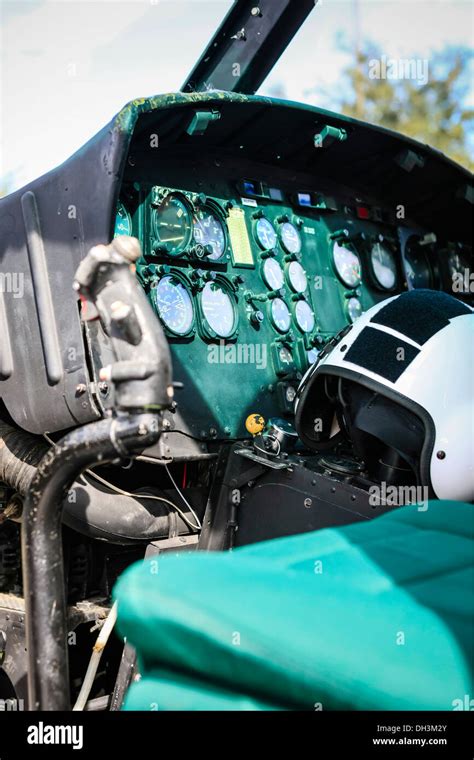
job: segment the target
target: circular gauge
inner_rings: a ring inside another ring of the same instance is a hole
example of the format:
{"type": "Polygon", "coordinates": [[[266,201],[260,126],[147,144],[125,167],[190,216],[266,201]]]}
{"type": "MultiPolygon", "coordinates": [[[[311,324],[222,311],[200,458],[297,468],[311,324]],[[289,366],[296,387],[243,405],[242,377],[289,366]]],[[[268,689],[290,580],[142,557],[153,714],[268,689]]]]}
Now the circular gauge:
{"type": "Polygon", "coordinates": [[[218,337],[225,338],[229,337],[234,332],[236,324],[236,314],[234,305],[231,296],[225,287],[220,282],[208,282],[204,287],[201,294],[201,304],[203,314],[210,328],[218,337]]]}
{"type": "Polygon", "coordinates": [[[285,302],[279,298],[274,298],[271,303],[271,315],[272,321],[277,330],[283,333],[289,330],[291,322],[291,317],[290,312],[285,302]]]}
{"type": "Polygon", "coordinates": [[[290,222],[284,222],[280,228],[280,236],[283,247],[289,254],[296,254],[300,252],[302,246],[301,237],[299,232],[295,225],[290,222]]]}
{"type": "Polygon", "coordinates": [[[284,285],[284,277],[282,269],[279,263],[273,258],[269,258],[265,260],[263,267],[263,278],[267,286],[273,290],[278,290],[284,285]]]}
{"type": "Polygon", "coordinates": [[[195,213],[193,217],[193,233],[195,242],[200,245],[206,247],[209,252],[206,257],[209,260],[216,261],[222,258],[226,249],[226,234],[223,223],[215,212],[209,206],[204,206],[195,213]]]}
{"type": "Polygon", "coordinates": [[[306,273],[304,269],[300,263],[296,261],[292,261],[288,267],[288,278],[291,286],[294,291],[298,293],[302,293],[306,290],[307,286],[307,278],[306,273]]]}
{"type": "Polygon", "coordinates": [[[308,363],[311,365],[315,363],[318,359],[319,355],[319,353],[318,349],[314,348],[312,348],[306,352],[308,363]]]}
{"type": "Polygon", "coordinates": [[[163,199],[158,208],[154,211],[153,220],[153,224],[156,241],[155,246],[162,252],[172,256],[176,256],[181,255],[190,243],[192,230],[191,213],[185,200],[178,196],[170,194],[163,199]]]}
{"type": "Polygon", "coordinates": [[[114,237],[121,235],[132,235],[132,227],[131,218],[123,203],[119,201],[116,214],[114,232],[114,237]]]}
{"type": "Polygon", "coordinates": [[[347,307],[347,312],[350,322],[354,323],[356,319],[361,316],[362,312],[362,305],[358,298],[353,297],[348,299],[346,309],[347,307]]]}
{"type": "Polygon", "coordinates": [[[273,249],[277,242],[277,234],[271,222],[266,217],[261,217],[256,221],[255,232],[257,241],[261,247],[265,250],[273,249]]]}
{"type": "Polygon", "coordinates": [[[287,346],[283,345],[278,349],[278,355],[280,363],[283,367],[287,366],[291,366],[293,362],[293,358],[291,350],[287,346]]]}
{"type": "Polygon", "coordinates": [[[333,258],[336,271],[342,282],[348,287],[353,288],[359,286],[361,279],[361,269],[360,260],[357,254],[351,250],[335,242],[333,249],[333,258]]]}
{"type": "Polygon", "coordinates": [[[416,240],[408,241],[405,251],[405,270],[407,282],[411,288],[415,289],[422,288],[432,288],[432,274],[427,255],[419,245],[416,240]]]}
{"type": "Polygon", "coordinates": [[[371,252],[371,263],[374,275],[378,285],[387,290],[393,289],[396,283],[397,275],[397,268],[395,255],[391,249],[377,241],[372,247],[371,252]]]}
{"type": "Polygon", "coordinates": [[[298,326],[302,332],[307,333],[311,332],[314,328],[315,324],[315,317],[307,301],[301,300],[296,302],[295,311],[295,315],[298,326]]]}
{"type": "Polygon", "coordinates": [[[160,279],[156,287],[151,292],[155,307],[162,321],[166,327],[176,335],[184,335],[188,333],[192,327],[194,314],[191,296],[188,290],[180,279],[172,275],[166,275],[160,279]]]}

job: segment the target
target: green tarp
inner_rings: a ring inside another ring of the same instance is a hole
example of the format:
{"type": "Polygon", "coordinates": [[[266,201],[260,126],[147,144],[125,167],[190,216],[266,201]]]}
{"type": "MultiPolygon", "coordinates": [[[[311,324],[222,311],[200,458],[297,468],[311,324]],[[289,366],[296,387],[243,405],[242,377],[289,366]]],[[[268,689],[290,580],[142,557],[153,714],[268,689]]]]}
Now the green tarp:
{"type": "Polygon", "coordinates": [[[425,508],[404,507],[369,522],[255,544],[225,553],[183,553],[135,564],[124,573],[114,591],[119,603],[118,631],[138,650],[142,678],[128,692],[125,708],[133,710],[218,709],[432,709],[451,710],[467,695],[473,695],[474,507],[465,503],[432,501],[425,508]]]}

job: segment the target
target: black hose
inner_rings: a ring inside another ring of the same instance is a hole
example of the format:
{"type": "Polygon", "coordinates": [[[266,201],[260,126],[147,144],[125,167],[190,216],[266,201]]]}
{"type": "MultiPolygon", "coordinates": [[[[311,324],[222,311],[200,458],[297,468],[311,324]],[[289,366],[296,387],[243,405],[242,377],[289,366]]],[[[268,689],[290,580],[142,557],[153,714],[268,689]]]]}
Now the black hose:
{"type": "MultiPolygon", "coordinates": [[[[132,496],[120,495],[109,490],[104,486],[92,484],[87,476],[76,481],[68,496],[63,509],[63,523],[74,530],[88,537],[123,545],[144,542],[148,543],[157,539],[173,535],[189,534],[190,527],[172,506],[154,499],[144,499],[139,501],[132,496]]],[[[195,517],[184,508],[182,512],[191,525],[195,524],[195,517]]],[[[163,495],[154,489],[150,491],[145,490],[142,492],[155,496],[163,495]]]]}
{"type": "Polygon", "coordinates": [[[26,634],[29,666],[28,675],[29,708],[33,710],[70,710],[65,583],[62,550],[62,509],[69,491],[79,473],[100,461],[106,463],[155,443],[159,435],[159,420],[156,415],[143,413],[104,420],[84,426],[68,434],[49,450],[40,462],[26,497],[22,528],[22,562],[26,617],[26,634]]]}
{"type": "MultiPolygon", "coordinates": [[[[171,532],[175,535],[188,533],[190,529],[178,513],[173,513],[172,507],[162,502],[146,499],[141,500],[132,496],[120,495],[90,481],[88,476],[76,480],[63,504],[63,524],[88,537],[120,545],[150,542],[168,536],[171,532]]],[[[49,445],[41,439],[0,421],[0,481],[5,483],[23,496],[27,494],[39,463],[49,450],[49,445]]],[[[193,524],[196,520],[189,511],[183,510],[185,517],[193,524]]]]}
{"type": "Polygon", "coordinates": [[[31,482],[36,473],[37,466],[50,447],[41,439],[26,432],[18,429],[0,420],[0,481],[5,483],[23,496],[27,493],[31,482]]]}

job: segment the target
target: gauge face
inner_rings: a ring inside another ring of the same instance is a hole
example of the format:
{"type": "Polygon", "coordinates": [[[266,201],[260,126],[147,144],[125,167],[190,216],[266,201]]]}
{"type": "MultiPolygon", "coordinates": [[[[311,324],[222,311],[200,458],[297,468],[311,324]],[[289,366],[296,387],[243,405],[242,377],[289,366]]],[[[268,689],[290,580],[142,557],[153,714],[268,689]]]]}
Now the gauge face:
{"type": "Polygon", "coordinates": [[[302,247],[301,238],[298,230],[295,225],[289,222],[284,222],[280,228],[280,233],[282,245],[288,253],[296,254],[300,252],[302,247]]]}
{"type": "Polygon", "coordinates": [[[161,319],[167,328],[177,335],[184,335],[188,333],[192,326],[193,322],[193,306],[191,297],[187,289],[179,279],[171,275],[167,275],[162,277],[155,288],[151,290],[156,309],[161,319]]]}
{"type": "Polygon", "coordinates": [[[263,216],[256,221],[255,233],[257,241],[261,247],[265,250],[273,249],[277,242],[277,234],[271,222],[263,216]]]}
{"type": "Polygon", "coordinates": [[[226,236],[223,224],[216,214],[210,208],[205,206],[194,214],[193,221],[193,233],[195,242],[203,246],[208,246],[209,252],[206,258],[213,261],[219,260],[224,255],[226,247],[226,236]]]}
{"type": "Polygon", "coordinates": [[[349,318],[352,323],[359,317],[361,316],[362,312],[362,307],[361,303],[358,298],[352,297],[347,302],[347,313],[349,318]]]}
{"type": "Polygon", "coordinates": [[[336,271],[342,282],[348,287],[353,288],[360,284],[361,278],[361,267],[359,258],[357,254],[349,249],[335,242],[333,249],[333,258],[336,271]]]}
{"type": "Polygon", "coordinates": [[[281,346],[278,352],[279,360],[282,366],[291,365],[293,361],[292,351],[286,346],[281,346]]]}
{"type": "Polygon", "coordinates": [[[308,363],[311,365],[315,363],[318,359],[319,355],[319,351],[315,348],[312,348],[306,352],[307,354],[308,363]]]}
{"type": "Polygon", "coordinates": [[[290,284],[292,288],[295,292],[301,293],[305,291],[307,287],[307,278],[306,273],[302,266],[299,262],[294,261],[289,264],[288,269],[288,277],[290,284]]]}
{"type": "Polygon", "coordinates": [[[117,208],[116,218],[115,220],[114,237],[121,235],[132,235],[132,229],[131,218],[123,203],[119,201],[117,208]]]}
{"type": "Polygon", "coordinates": [[[385,289],[389,290],[393,289],[396,283],[397,275],[397,269],[395,256],[392,250],[388,248],[380,242],[376,242],[372,247],[371,252],[371,262],[375,278],[379,286],[385,289]]]}
{"type": "Polygon", "coordinates": [[[432,284],[432,278],[431,269],[425,252],[416,243],[412,245],[408,244],[405,251],[405,269],[407,281],[410,286],[415,289],[420,288],[431,288],[432,284]]]}
{"type": "Polygon", "coordinates": [[[202,310],[209,326],[219,337],[224,338],[228,337],[234,332],[236,321],[236,315],[234,305],[231,296],[223,286],[217,282],[208,282],[202,290],[201,299],[202,310]]]}
{"type": "Polygon", "coordinates": [[[190,242],[192,229],[191,219],[191,215],[187,205],[179,196],[173,195],[168,195],[154,212],[154,230],[158,246],[161,250],[171,256],[177,256],[183,253],[190,242]]]}
{"type": "Polygon", "coordinates": [[[284,278],[283,271],[279,263],[274,258],[269,258],[265,260],[263,267],[263,277],[267,286],[273,290],[278,290],[284,285],[284,278]]]}
{"type": "Polygon", "coordinates": [[[298,326],[302,332],[307,333],[311,332],[314,328],[315,324],[315,318],[310,306],[304,299],[296,302],[295,311],[295,315],[298,326]]]}
{"type": "Polygon", "coordinates": [[[273,324],[279,331],[283,333],[289,330],[291,322],[291,317],[290,312],[285,302],[279,298],[274,298],[271,303],[271,315],[273,324]]]}

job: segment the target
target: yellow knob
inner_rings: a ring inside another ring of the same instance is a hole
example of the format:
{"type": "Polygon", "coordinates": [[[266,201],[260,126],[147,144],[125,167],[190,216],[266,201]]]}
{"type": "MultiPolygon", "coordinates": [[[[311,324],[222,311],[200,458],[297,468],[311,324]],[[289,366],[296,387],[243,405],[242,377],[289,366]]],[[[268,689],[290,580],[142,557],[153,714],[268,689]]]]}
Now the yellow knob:
{"type": "Polygon", "coordinates": [[[265,419],[259,414],[255,413],[249,415],[246,420],[245,423],[246,430],[252,435],[256,435],[262,432],[265,426],[265,419]]]}

